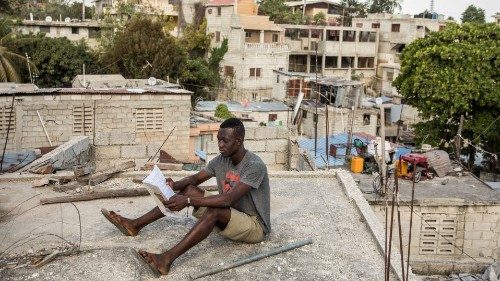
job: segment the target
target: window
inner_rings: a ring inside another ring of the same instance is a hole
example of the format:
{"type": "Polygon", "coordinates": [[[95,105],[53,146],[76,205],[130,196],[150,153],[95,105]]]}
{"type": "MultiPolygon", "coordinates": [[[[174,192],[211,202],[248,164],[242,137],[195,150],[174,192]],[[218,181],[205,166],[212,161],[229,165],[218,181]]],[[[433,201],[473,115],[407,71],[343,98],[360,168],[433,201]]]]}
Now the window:
{"type": "Polygon", "coordinates": [[[298,30],[296,29],[285,29],[285,37],[287,37],[291,39],[291,40],[295,40],[298,39],[298,30]]]}
{"type": "Polygon", "coordinates": [[[250,77],[261,77],[261,68],[250,68],[250,77]]]}
{"type": "Polygon", "coordinates": [[[89,38],[98,38],[100,35],[100,30],[95,28],[89,28],[89,38]]]}
{"type": "Polygon", "coordinates": [[[362,28],[363,27],[363,23],[356,23],[356,27],[358,28],[362,28]]]}
{"type": "Polygon", "coordinates": [[[220,31],[216,31],[215,34],[215,40],[216,42],[220,42],[220,31]]]}
{"type": "Polygon", "coordinates": [[[370,114],[363,114],[363,125],[370,125],[370,114]]]}
{"type": "Polygon", "coordinates": [[[318,42],[311,42],[310,46],[310,50],[314,50],[312,51],[318,50],[318,44],[319,46],[318,42]]]}
{"type": "Polygon", "coordinates": [[[328,30],[327,33],[327,41],[339,41],[340,39],[340,31],[338,30],[328,30]]]}
{"type": "Polygon", "coordinates": [[[400,32],[400,24],[392,24],[391,28],[391,32],[400,32]]]}
{"type": "Polygon", "coordinates": [[[355,42],[356,32],[351,30],[346,30],[344,31],[343,32],[343,41],[346,42],[355,42]]]}
{"type": "Polygon", "coordinates": [[[276,83],[278,83],[280,82],[280,76],[278,73],[277,75],[276,78],[277,76],[276,83]]]}
{"type": "Polygon", "coordinates": [[[306,29],[300,29],[299,32],[299,37],[302,38],[308,38],[309,36],[309,31],[306,29]]]}
{"type": "Polygon", "coordinates": [[[422,216],[420,233],[419,254],[424,255],[446,255],[455,254],[455,249],[464,245],[457,245],[457,236],[459,236],[458,232],[462,232],[460,236],[463,236],[463,231],[459,231],[457,227],[459,225],[460,217],[456,214],[443,214],[437,213],[433,214],[429,213],[423,213],[422,216]]]}
{"type": "Polygon", "coordinates": [[[306,119],[307,117],[307,113],[309,113],[305,110],[303,110],[302,114],[302,118],[306,119]]]}
{"type": "Polygon", "coordinates": [[[272,34],[272,42],[274,43],[278,42],[279,37],[278,34],[272,34]]]}
{"type": "Polygon", "coordinates": [[[79,27],[72,27],[71,30],[72,30],[72,34],[79,34],[79,27]]]}
{"type": "Polygon", "coordinates": [[[420,25],[417,25],[417,30],[422,30],[424,27],[420,25]]]}
{"type": "Polygon", "coordinates": [[[326,56],[325,59],[325,68],[338,68],[338,57],[336,56],[326,56]]]}
{"type": "Polygon", "coordinates": [[[372,23],[372,28],[377,29],[381,28],[380,27],[380,23],[372,23]]]}
{"type": "Polygon", "coordinates": [[[287,83],[287,88],[288,88],[287,92],[287,96],[292,97],[296,97],[299,95],[299,91],[304,93],[304,98],[309,98],[311,90],[311,86],[310,82],[306,82],[301,79],[290,79],[287,83]]]}
{"type": "Polygon", "coordinates": [[[289,58],[289,71],[294,72],[306,72],[307,66],[307,56],[305,55],[290,55],[289,58]]]}
{"type": "Polygon", "coordinates": [[[137,108],[135,116],[136,122],[136,132],[144,132],[163,131],[163,108],[137,108]]]}
{"type": "Polygon", "coordinates": [[[217,7],[217,16],[221,16],[221,7],[217,7]]]}
{"type": "Polygon", "coordinates": [[[206,151],[207,149],[207,142],[212,141],[213,141],[213,135],[211,134],[200,134],[196,139],[196,148],[197,150],[206,151]]]}
{"type": "Polygon", "coordinates": [[[233,77],[234,75],[234,67],[232,66],[224,66],[224,75],[226,76],[233,77]]]}
{"type": "Polygon", "coordinates": [[[50,27],[48,26],[41,26],[39,27],[40,33],[50,33],[50,27]]]}
{"type": "Polygon", "coordinates": [[[252,93],[252,100],[256,101],[258,97],[258,94],[256,93],[252,93]]]}
{"type": "Polygon", "coordinates": [[[269,122],[273,122],[277,120],[277,114],[269,114],[268,116],[268,120],[269,122]]]}
{"type": "Polygon", "coordinates": [[[392,71],[388,71],[387,74],[387,81],[388,81],[392,82],[394,78],[392,77],[394,77],[394,73],[392,71]]]}
{"type": "Polygon", "coordinates": [[[311,32],[311,38],[322,38],[322,30],[312,29],[311,32]]]}
{"type": "Polygon", "coordinates": [[[349,68],[349,67],[353,68],[354,66],[354,57],[342,57],[341,60],[341,68],[349,68]]]}
{"type": "Polygon", "coordinates": [[[12,112],[12,107],[0,107],[0,133],[2,134],[6,134],[8,130],[9,126],[10,128],[9,133],[11,133],[15,132],[15,108],[12,112]],[[9,124],[9,120],[10,122],[10,127],[9,124]]]}
{"type": "Polygon", "coordinates": [[[247,38],[251,38],[252,35],[251,32],[245,32],[245,37],[247,38]]]}
{"type": "Polygon", "coordinates": [[[359,34],[359,42],[375,42],[376,40],[376,34],[375,32],[361,31],[359,34]]]}
{"type": "Polygon", "coordinates": [[[358,57],[358,68],[374,68],[374,57],[358,57]]]}
{"type": "Polygon", "coordinates": [[[74,106],[73,109],[73,119],[74,117],[73,126],[73,132],[74,134],[83,135],[91,135],[91,134],[93,130],[93,108],[90,106],[74,106]]]}

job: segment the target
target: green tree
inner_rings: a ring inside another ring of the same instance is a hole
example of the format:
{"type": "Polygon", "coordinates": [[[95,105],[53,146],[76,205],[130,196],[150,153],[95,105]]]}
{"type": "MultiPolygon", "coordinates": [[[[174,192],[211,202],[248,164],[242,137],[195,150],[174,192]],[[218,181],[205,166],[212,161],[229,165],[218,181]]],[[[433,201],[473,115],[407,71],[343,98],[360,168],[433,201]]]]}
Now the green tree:
{"type": "Polygon", "coordinates": [[[342,0],[341,5],[343,9],[343,13],[342,18],[343,16],[342,25],[345,26],[351,26],[352,24],[352,18],[356,17],[357,18],[361,18],[366,17],[367,9],[367,3],[362,2],[357,0],[342,0]]]}
{"type": "Polygon", "coordinates": [[[37,76],[34,83],[41,87],[69,87],[73,78],[77,75],[82,73],[83,64],[85,64],[87,72],[90,73],[97,67],[95,63],[96,59],[89,48],[84,41],[76,43],[70,41],[66,38],[51,38],[40,35],[23,36],[15,42],[13,42],[13,46],[21,53],[27,53],[31,58],[31,63],[37,67],[32,73],[37,76]]]}
{"type": "Polygon", "coordinates": [[[370,7],[368,11],[370,13],[393,13],[397,10],[401,11],[401,0],[372,0],[371,3],[370,7]]]}
{"type": "MultiPolygon", "coordinates": [[[[462,25],[450,24],[443,31],[431,33],[428,37],[416,40],[407,46],[404,50],[401,57],[401,72],[393,83],[408,104],[412,105],[419,109],[423,118],[427,120],[417,126],[420,139],[435,145],[448,143],[457,131],[460,118],[464,115],[465,119],[462,133],[462,137],[470,140],[475,146],[498,155],[500,148],[500,140],[498,134],[500,130],[500,86],[500,69],[498,65],[498,58],[500,54],[500,27],[493,24],[476,25],[467,23],[462,25]]],[[[499,167],[498,157],[494,157],[490,154],[485,154],[486,159],[490,159],[491,166],[498,171],[499,167]]],[[[474,146],[469,146],[469,164],[472,165],[475,152],[474,146]]]]}
{"type": "Polygon", "coordinates": [[[304,24],[306,20],[303,16],[301,11],[297,11],[293,12],[288,6],[284,4],[285,0],[263,0],[258,2],[259,4],[259,12],[258,10],[259,15],[265,15],[269,16],[272,21],[279,24],[304,24]]]}
{"type": "Polygon", "coordinates": [[[222,119],[226,119],[234,117],[234,116],[229,110],[226,104],[219,104],[216,108],[214,116],[222,119]]]}
{"type": "Polygon", "coordinates": [[[313,16],[313,21],[315,25],[325,25],[326,23],[326,16],[323,12],[319,12],[313,16]]]}
{"type": "Polygon", "coordinates": [[[27,67],[27,58],[21,55],[12,48],[10,42],[14,40],[15,34],[11,28],[13,22],[7,19],[1,19],[0,22],[0,82],[22,82],[22,76],[21,69],[27,67]]]}
{"type": "Polygon", "coordinates": [[[469,5],[463,13],[462,12],[461,19],[462,23],[478,23],[480,24],[485,23],[485,13],[484,9],[477,7],[473,5],[469,5]]]}
{"type": "Polygon", "coordinates": [[[120,73],[127,78],[147,78],[152,76],[163,79],[172,78],[179,78],[186,60],[186,51],[177,43],[176,39],[165,31],[162,21],[136,16],[126,24],[123,30],[117,32],[108,49],[101,56],[102,65],[110,65],[109,69],[111,73],[120,73]]]}

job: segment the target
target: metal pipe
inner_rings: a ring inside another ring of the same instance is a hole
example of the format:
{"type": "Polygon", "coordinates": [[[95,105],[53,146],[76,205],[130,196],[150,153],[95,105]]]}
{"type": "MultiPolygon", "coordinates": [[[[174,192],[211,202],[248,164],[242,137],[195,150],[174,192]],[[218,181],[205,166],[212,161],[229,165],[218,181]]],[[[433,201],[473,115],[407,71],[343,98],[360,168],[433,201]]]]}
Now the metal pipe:
{"type": "Polygon", "coordinates": [[[264,258],[284,252],[297,248],[313,243],[313,239],[309,239],[297,242],[288,244],[272,250],[258,254],[250,256],[222,266],[217,267],[213,269],[198,273],[194,275],[189,276],[194,280],[203,277],[215,274],[238,266],[256,261],[264,258]]]}
{"type": "MultiPolygon", "coordinates": [[[[401,216],[399,201],[399,195],[398,174],[398,170],[396,170],[395,174],[394,172],[395,178],[395,184],[397,204],[398,227],[399,233],[399,246],[401,265],[402,275],[403,281],[405,280],[405,270],[404,259],[403,250],[402,237],[401,216]]],[[[401,165],[398,167],[401,168],[401,165]]]]}
{"type": "Polygon", "coordinates": [[[36,111],[37,113],[42,126],[44,132],[46,136],[51,147],[53,146],[50,138],[47,131],[44,123],[38,110],[36,111]]]}
{"type": "MultiPolygon", "coordinates": [[[[409,267],[410,253],[411,245],[412,229],[413,209],[414,205],[414,201],[415,181],[415,173],[413,173],[412,182],[412,195],[411,199],[410,216],[409,236],[408,245],[407,261],[406,268],[406,280],[408,280],[409,267]]],[[[413,165],[413,167],[416,167],[416,160],[414,160],[413,165]]],[[[400,164],[401,162],[401,155],[400,157],[400,164]]]]}
{"type": "Polygon", "coordinates": [[[14,109],[15,93],[14,93],[12,97],[11,108],[11,110],[9,114],[9,118],[7,128],[6,137],[4,145],[4,150],[3,148],[2,156],[0,164],[0,174],[1,172],[3,167],[4,159],[5,154],[9,136],[11,124],[12,118],[12,114],[14,109]]]}
{"type": "Polygon", "coordinates": [[[391,216],[389,233],[388,248],[388,265],[386,269],[386,274],[387,272],[386,279],[388,281],[389,279],[390,268],[391,262],[391,258],[392,240],[393,224],[394,220],[394,216],[395,198],[395,192],[393,189],[393,193],[391,207],[391,216]]]}
{"type": "Polygon", "coordinates": [[[174,130],[175,130],[176,126],[174,126],[174,127],[170,132],[169,134],[160,147],[152,157],[148,159],[148,162],[152,161],[156,156],[166,142],[174,130]]]}

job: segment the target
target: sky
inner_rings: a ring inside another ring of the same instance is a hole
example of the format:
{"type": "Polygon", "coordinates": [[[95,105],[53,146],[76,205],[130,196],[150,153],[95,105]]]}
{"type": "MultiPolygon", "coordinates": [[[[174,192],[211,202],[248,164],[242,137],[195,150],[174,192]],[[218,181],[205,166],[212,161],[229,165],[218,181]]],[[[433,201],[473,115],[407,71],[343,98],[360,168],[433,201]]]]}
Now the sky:
{"type": "MultiPolygon", "coordinates": [[[[461,15],[469,5],[473,5],[481,8],[485,10],[485,18],[487,22],[491,22],[495,20],[491,16],[495,14],[500,11],[500,1],[496,0],[478,0],[474,1],[470,0],[434,0],[434,11],[440,14],[444,14],[446,19],[448,16],[452,16],[455,20],[460,21],[461,15]]],[[[430,10],[430,6],[431,0],[402,0],[401,4],[402,8],[401,13],[406,14],[417,14],[424,11],[425,9],[430,10]]]]}

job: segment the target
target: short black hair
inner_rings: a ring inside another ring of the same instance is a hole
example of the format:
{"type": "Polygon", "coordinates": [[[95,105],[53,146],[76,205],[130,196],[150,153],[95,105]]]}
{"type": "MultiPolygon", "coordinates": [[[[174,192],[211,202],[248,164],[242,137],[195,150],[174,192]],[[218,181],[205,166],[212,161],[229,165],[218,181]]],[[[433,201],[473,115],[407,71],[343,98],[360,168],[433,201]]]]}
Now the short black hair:
{"type": "Polygon", "coordinates": [[[227,119],[221,123],[220,128],[234,128],[236,135],[242,139],[243,140],[244,140],[245,134],[245,129],[243,124],[239,119],[235,118],[231,118],[227,119]]]}

